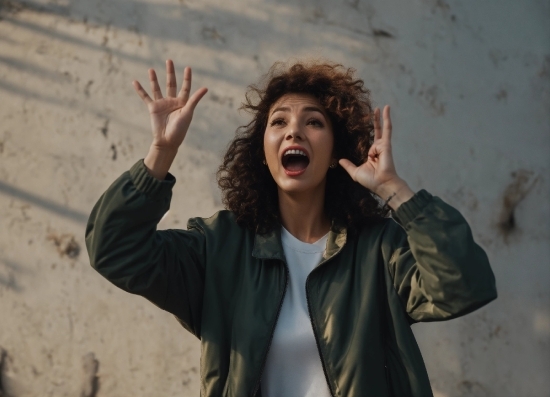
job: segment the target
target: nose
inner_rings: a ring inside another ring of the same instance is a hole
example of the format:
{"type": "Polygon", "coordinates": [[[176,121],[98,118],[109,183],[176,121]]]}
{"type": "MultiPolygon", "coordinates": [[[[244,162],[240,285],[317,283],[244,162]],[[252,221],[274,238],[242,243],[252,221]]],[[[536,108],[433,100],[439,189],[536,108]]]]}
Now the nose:
{"type": "Polygon", "coordinates": [[[289,127],[287,131],[285,136],[285,140],[293,140],[291,139],[297,140],[301,140],[303,139],[302,132],[297,122],[293,121],[293,122],[289,123],[289,127]]]}

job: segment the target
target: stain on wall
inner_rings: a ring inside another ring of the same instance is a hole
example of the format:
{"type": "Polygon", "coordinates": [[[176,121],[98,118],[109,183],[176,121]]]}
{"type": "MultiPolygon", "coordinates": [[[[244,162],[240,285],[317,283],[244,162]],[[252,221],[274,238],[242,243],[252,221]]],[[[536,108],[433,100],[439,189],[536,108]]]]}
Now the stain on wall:
{"type": "Polygon", "coordinates": [[[526,197],[540,180],[540,176],[536,176],[533,171],[521,169],[511,173],[512,182],[507,186],[503,194],[502,207],[498,223],[498,228],[500,233],[506,242],[508,241],[508,236],[513,233],[518,231],[518,223],[515,212],[517,207],[526,197]]]}

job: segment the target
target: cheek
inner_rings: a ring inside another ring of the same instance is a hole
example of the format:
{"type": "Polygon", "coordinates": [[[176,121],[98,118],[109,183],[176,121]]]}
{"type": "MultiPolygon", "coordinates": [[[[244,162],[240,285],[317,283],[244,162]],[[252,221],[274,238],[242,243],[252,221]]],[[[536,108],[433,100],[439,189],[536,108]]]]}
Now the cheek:
{"type": "Polygon", "coordinates": [[[329,136],[325,136],[320,139],[318,143],[318,147],[322,148],[321,150],[323,159],[330,164],[332,162],[334,149],[334,142],[333,137],[334,136],[330,135],[329,136]]]}
{"type": "Polygon", "coordinates": [[[275,134],[269,133],[267,130],[264,136],[264,152],[266,160],[269,164],[277,161],[278,157],[279,144],[279,140],[275,134]]]}

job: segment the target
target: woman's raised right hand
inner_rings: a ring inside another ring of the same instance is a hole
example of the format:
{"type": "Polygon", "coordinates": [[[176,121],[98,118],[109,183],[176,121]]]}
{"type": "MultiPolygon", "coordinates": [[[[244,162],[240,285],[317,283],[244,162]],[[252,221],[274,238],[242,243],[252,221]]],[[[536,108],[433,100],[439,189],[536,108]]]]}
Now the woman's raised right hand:
{"type": "Polygon", "coordinates": [[[149,77],[153,99],[148,94],[138,81],[133,81],[133,86],[148,108],[150,115],[153,136],[153,140],[150,151],[144,163],[154,176],[163,179],[178,149],[185,137],[191,122],[194,110],[198,103],[208,90],[204,87],[200,88],[189,97],[191,86],[191,68],[185,67],[182,88],[176,96],[177,86],[174,65],[171,60],[166,60],[166,97],[163,97],[154,69],[149,69],[149,77]],[[158,158],[159,156],[164,157],[165,153],[167,158],[158,158]]]}

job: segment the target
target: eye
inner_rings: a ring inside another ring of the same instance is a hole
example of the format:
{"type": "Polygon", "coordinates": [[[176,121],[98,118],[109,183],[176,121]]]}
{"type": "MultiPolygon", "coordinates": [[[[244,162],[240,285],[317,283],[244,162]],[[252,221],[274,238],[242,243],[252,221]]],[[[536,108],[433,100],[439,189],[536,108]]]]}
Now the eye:
{"type": "Polygon", "coordinates": [[[281,126],[285,124],[285,120],[282,118],[276,118],[270,122],[270,126],[281,126]]]}
{"type": "Polygon", "coordinates": [[[320,120],[317,118],[312,118],[307,121],[308,126],[309,125],[313,125],[319,127],[324,127],[324,123],[320,120]]]}

